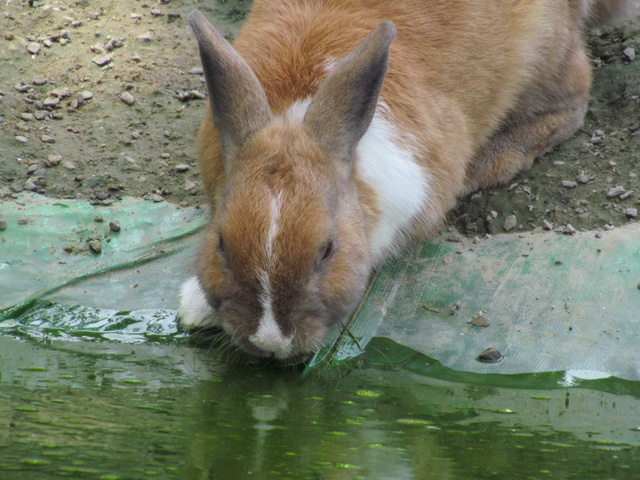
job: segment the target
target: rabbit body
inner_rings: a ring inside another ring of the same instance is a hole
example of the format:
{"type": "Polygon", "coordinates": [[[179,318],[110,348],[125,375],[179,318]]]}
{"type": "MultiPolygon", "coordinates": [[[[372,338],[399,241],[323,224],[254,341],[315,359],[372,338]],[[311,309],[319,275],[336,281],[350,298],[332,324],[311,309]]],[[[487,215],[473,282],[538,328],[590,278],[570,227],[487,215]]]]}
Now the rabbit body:
{"type": "Polygon", "coordinates": [[[617,16],[637,2],[612,0],[458,1],[397,0],[255,0],[251,14],[232,48],[198,11],[189,15],[199,46],[211,102],[199,131],[199,166],[213,215],[199,254],[196,277],[184,283],[178,317],[186,329],[222,327],[234,343],[255,356],[285,358],[309,355],[321,345],[327,329],[351,313],[363,294],[372,269],[413,240],[424,239],[467,192],[505,182],[570,135],[582,124],[590,89],[591,71],[582,36],[584,29],[617,16]]]}

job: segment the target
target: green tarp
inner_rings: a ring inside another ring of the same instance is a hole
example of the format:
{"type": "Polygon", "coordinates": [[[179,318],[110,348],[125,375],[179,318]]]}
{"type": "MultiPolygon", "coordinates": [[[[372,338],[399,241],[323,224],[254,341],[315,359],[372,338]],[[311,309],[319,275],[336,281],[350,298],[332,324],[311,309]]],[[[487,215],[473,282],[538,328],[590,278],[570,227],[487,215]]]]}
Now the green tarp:
{"type": "MultiPolygon", "coordinates": [[[[496,374],[567,372],[567,379],[615,377],[640,380],[640,360],[637,345],[640,332],[640,224],[631,224],[603,233],[599,239],[593,232],[579,232],[571,237],[552,232],[504,234],[475,243],[470,240],[428,243],[381,269],[372,280],[369,291],[344,332],[338,332],[310,363],[311,370],[318,365],[336,364],[360,355],[372,338],[388,339],[387,348],[407,348],[454,371],[496,374]],[[478,355],[492,346],[504,357],[497,363],[478,362],[478,355]]],[[[90,336],[125,342],[139,342],[178,335],[174,320],[179,284],[192,273],[201,228],[206,221],[206,211],[194,208],[179,208],[165,202],[155,203],[127,198],[111,206],[93,206],[82,200],[54,200],[27,193],[14,202],[0,203],[0,220],[7,222],[0,234],[0,327],[7,332],[19,331],[31,335],[90,336]],[[98,254],[89,247],[89,239],[100,239],[102,250],[98,254]],[[120,233],[109,230],[110,221],[120,222],[120,233]]]]}

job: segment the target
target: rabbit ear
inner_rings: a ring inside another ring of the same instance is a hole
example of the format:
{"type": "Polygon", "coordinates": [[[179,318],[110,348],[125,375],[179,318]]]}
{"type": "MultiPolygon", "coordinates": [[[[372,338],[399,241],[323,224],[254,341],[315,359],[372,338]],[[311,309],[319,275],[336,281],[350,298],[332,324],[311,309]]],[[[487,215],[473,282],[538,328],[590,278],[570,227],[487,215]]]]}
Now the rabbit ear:
{"type": "Polygon", "coordinates": [[[234,159],[238,149],[242,146],[248,137],[267,123],[272,115],[264,89],[252,69],[221,34],[212,26],[201,12],[193,10],[188,18],[198,41],[201,59],[209,94],[214,123],[221,135],[222,151],[225,168],[228,169],[228,163],[234,159]]]}
{"type": "Polygon", "coordinates": [[[340,60],[336,66],[325,79],[313,97],[303,121],[316,136],[325,152],[339,160],[349,163],[360,139],[367,130],[375,112],[379,94],[387,69],[390,44],[396,33],[395,25],[389,21],[384,21],[370,34],[347,56],[340,60]]]}

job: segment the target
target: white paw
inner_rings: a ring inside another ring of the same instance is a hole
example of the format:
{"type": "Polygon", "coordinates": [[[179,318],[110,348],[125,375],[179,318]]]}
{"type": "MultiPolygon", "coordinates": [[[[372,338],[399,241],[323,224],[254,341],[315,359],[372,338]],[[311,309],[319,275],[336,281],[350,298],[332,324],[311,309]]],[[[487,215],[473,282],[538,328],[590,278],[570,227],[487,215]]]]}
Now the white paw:
{"type": "Polygon", "coordinates": [[[180,292],[180,302],[177,314],[179,324],[186,330],[192,330],[204,328],[209,328],[218,326],[215,313],[207,301],[206,296],[200,285],[199,280],[195,276],[188,279],[182,286],[180,292]]]}

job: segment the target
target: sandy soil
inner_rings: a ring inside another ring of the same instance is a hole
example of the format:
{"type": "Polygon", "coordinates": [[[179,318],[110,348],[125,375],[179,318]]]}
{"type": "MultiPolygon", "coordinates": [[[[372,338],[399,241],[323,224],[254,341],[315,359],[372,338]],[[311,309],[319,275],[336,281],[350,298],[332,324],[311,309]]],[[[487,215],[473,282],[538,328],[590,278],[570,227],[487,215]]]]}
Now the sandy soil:
{"type": "MultiPolygon", "coordinates": [[[[65,0],[39,1],[3,0],[0,10],[0,198],[7,200],[24,189],[58,198],[86,198],[96,203],[110,204],[123,196],[143,197],[150,201],[168,201],[183,205],[204,204],[195,158],[195,135],[205,102],[205,90],[195,43],[185,17],[195,7],[209,15],[231,39],[250,6],[247,0],[206,1],[190,0],[131,1],[119,0],[65,0]]],[[[452,215],[450,228],[470,236],[540,228],[554,229],[567,234],[583,229],[605,231],[635,220],[640,202],[640,23],[588,33],[595,68],[593,98],[584,127],[575,137],[541,160],[531,170],[515,178],[509,185],[470,195],[452,215]]]]}

